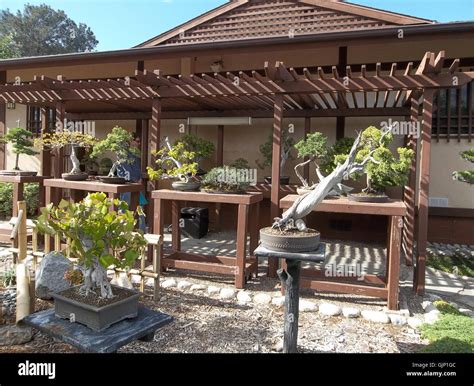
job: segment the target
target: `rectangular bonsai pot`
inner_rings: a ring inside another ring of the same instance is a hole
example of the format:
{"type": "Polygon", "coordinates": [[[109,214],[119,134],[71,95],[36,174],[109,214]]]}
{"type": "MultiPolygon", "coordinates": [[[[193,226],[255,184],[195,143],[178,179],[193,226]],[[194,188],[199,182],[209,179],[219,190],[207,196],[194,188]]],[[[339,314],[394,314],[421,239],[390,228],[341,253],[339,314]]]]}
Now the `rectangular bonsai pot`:
{"type": "Polygon", "coordinates": [[[138,310],[138,300],[141,294],[137,291],[115,286],[111,286],[113,290],[119,288],[123,291],[129,292],[130,296],[116,302],[101,307],[97,307],[74,300],[62,295],[62,292],[53,295],[55,306],[55,315],[60,318],[65,319],[69,319],[74,318],[74,321],[85,325],[95,331],[102,331],[114,324],[128,318],[133,318],[137,316],[138,310]]]}

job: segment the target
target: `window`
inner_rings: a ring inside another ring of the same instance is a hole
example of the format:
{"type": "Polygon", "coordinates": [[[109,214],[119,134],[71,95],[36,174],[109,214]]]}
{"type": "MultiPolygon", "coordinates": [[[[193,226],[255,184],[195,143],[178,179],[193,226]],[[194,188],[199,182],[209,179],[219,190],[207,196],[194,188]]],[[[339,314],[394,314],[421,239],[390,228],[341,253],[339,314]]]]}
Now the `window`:
{"type": "Polygon", "coordinates": [[[438,107],[433,116],[433,129],[432,136],[437,140],[444,138],[448,140],[455,139],[469,138],[470,141],[473,134],[473,117],[474,103],[473,92],[474,84],[472,82],[459,89],[440,90],[435,98],[435,106],[438,107]]]}
{"type": "MultiPolygon", "coordinates": [[[[27,129],[35,136],[40,136],[42,124],[41,120],[42,116],[40,107],[32,106],[28,106],[27,111],[27,129]]],[[[56,113],[55,109],[51,108],[47,108],[46,115],[47,116],[46,129],[48,131],[54,131],[56,118],[56,113]]]]}

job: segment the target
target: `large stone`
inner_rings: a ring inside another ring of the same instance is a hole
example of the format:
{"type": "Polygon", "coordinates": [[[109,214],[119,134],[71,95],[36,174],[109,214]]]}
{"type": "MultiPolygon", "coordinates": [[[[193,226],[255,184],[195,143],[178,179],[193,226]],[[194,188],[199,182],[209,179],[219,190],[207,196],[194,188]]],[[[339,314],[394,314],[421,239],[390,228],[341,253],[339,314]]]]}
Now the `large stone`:
{"type": "Polygon", "coordinates": [[[322,303],[319,307],[319,312],[321,315],[328,316],[335,316],[340,315],[342,311],[340,307],[334,304],[328,303],[322,303]]]}
{"type": "Polygon", "coordinates": [[[302,312],[317,312],[318,310],[318,305],[315,303],[305,299],[300,299],[299,306],[299,311],[302,312]]]}
{"type": "Polygon", "coordinates": [[[15,325],[8,325],[0,328],[0,346],[20,345],[28,342],[32,340],[33,336],[32,328],[28,327],[22,327],[15,325]]]}
{"type": "Polygon", "coordinates": [[[247,291],[239,291],[237,295],[237,301],[242,304],[246,304],[252,301],[252,297],[250,295],[247,291]]]}
{"type": "Polygon", "coordinates": [[[207,287],[205,285],[201,284],[193,284],[190,289],[192,291],[202,291],[206,289],[207,287]]]}
{"type": "Polygon", "coordinates": [[[260,293],[254,296],[254,302],[258,304],[270,304],[272,300],[272,297],[268,294],[264,293],[260,293]]]}
{"type": "Polygon", "coordinates": [[[407,319],[405,316],[397,314],[388,314],[390,321],[393,325],[400,326],[402,326],[406,324],[407,323],[407,319]]]}
{"type": "Polygon", "coordinates": [[[111,280],[111,284],[121,287],[129,289],[133,289],[134,288],[132,283],[125,272],[120,272],[119,275],[113,276],[115,277],[111,280]]]}
{"type": "Polygon", "coordinates": [[[180,290],[185,290],[189,289],[192,285],[193,284],[187,281],[183,280],[178,282],[177,287],[180,290]]]}
{"type": "Polygon", "coordinates": [[[282,307],[285,303],[285,296],[276,296],[272,298],[272,304],[277,307],[282,307]]]}
{"type": "Polygon", "coordinates": [[[69,288],[71,284],[64,277],[65,273],[73,268],[72,264],[65,256],[58,252],[50,252],[44,256],[36,272],[36,285],[35,283],[36,295],[38,298],[47,300],[52,299],[51,293],[55,293],[60,292],[69,288]]]}
{"type": "Polygon", "coordinates": [[[220,299],[225,300],[227,300],[234,299],[236,295],[236,291],[232,288],[223,288],[220,292],[220,299]]]}
{"type": "Polygon", "coordinates": [[[409,317],[407,320],[407,324],[412,328],[416,330],[423,324],[423,321],[420,319],[416,317],[409,317]]]}
{"type": "Polygon", "coordinates": [[[370,321],[376,323],[382,323],[386,324],[390,323],[390,320],[388,316],[384,312],[378,311],[367,310],[363,310],[361,313],[362,316],[365,320],[370,321]]]}
{"type": "Polygon", "coordinates": [[[169,288],[176,287],[177,283],[175,279],[166,279],[161,283],[161,287],[167,289],[165,288],[169,288]]]}
{"type": "Polygon", "coordinates": [[[360,316],[361,312],[358,308],[350,307],[345,307],[342,309],[342,313],[344,317],[349,318],[357,318],[360,316]]]}
{"type": "Polygon", "coordinates": [[[440,311],[438,310],[433,310],[424,314],[424,319],[425,323],[432,324],[433,324],[439,320],[440,316],[440,311]]]}
{"type": "Polygon", "coordinates": [[[211,286],[213,285],[209,286],[208,287],[207,291],[209,295],[215,295],[220,293],[221,289],[219,287],[215,286],[211,286]]]}

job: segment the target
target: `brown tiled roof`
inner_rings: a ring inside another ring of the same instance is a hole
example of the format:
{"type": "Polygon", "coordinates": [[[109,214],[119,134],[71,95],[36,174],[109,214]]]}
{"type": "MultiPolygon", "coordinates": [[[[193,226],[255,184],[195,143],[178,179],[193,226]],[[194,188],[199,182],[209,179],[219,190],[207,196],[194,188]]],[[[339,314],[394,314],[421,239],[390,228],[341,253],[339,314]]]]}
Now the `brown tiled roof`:
{"type": "Polygon", "coordinates": [[[175,45],[194,44],[238,40],[284,37],[330,33],[355,30],[377,29],[400,25],[429,24],[431,21],[334,0],[234,0],[203,15],[141,44],[137,47],[147,47],[161,45],[175,45]]]}

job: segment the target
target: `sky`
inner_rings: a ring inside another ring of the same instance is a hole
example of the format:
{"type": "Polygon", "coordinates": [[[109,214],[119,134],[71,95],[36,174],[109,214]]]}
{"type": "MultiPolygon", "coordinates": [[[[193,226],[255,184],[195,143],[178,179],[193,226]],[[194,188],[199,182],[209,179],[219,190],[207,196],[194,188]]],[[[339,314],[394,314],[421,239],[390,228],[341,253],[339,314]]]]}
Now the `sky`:
{"type": "MultiPolygon", "coordinates": [[[[87,24],[93,30],[99,43],[96,49],[100,51],[130,48],[218,6],[227,2],[226,0],[25,0],[0,0],[0,9],[9,8],[11,12],[23,9],[24,3],[37,4],[45,3],[56,9],[61,9],[77,23],[82,22],[87,24]]],[[[434,20],[441,22],[468,20],[474,20],[474,0],[351,0],[355,3],[434,20]]]]}

